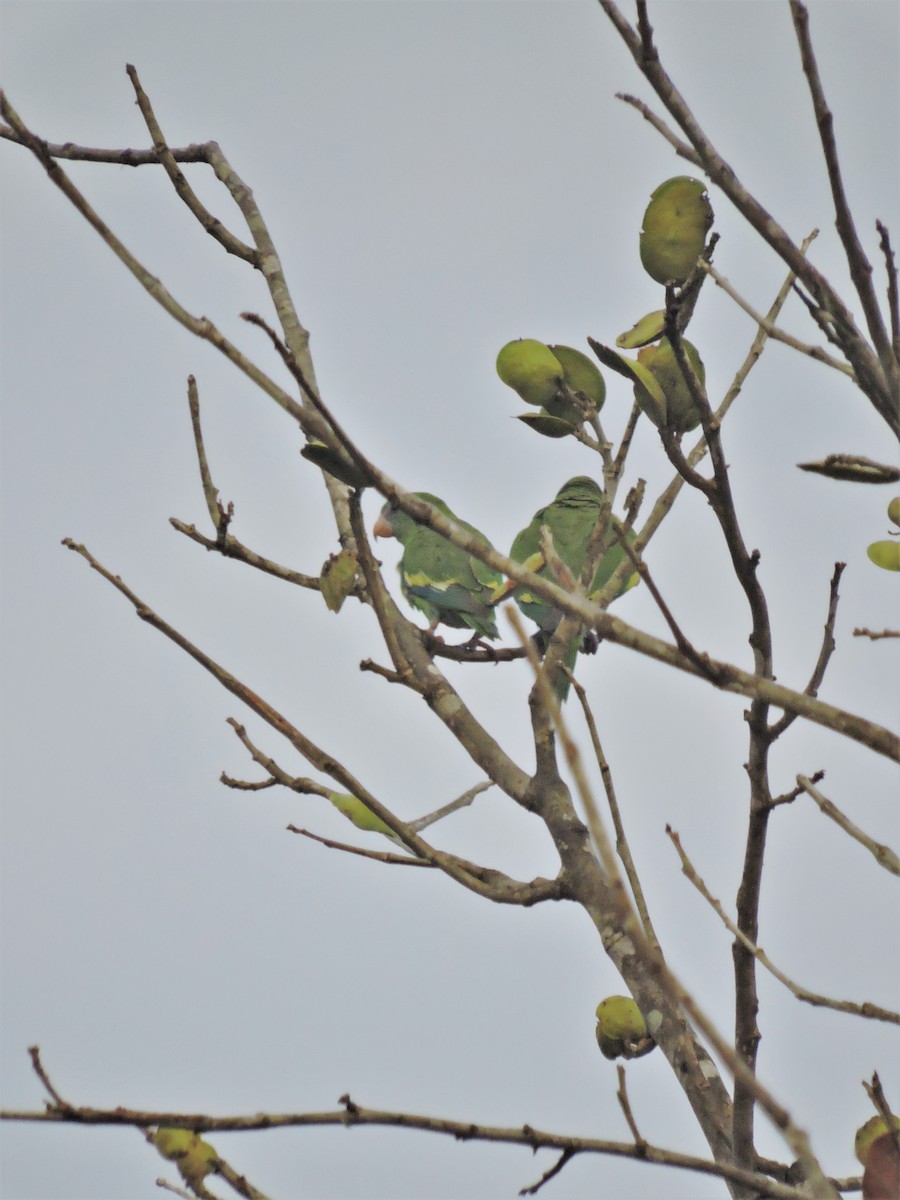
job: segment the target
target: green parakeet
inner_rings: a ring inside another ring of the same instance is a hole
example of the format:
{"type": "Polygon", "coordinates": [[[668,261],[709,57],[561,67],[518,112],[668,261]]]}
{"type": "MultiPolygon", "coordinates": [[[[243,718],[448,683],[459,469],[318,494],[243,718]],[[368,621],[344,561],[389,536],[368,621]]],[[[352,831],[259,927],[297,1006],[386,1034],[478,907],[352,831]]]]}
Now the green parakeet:
{"type": "MultiPolygon", "coordinates": [[[[403,552],[399,565],[402,592],[410,604],[428,616],[432,633],[440,622],[453,628],[474,630],[473,641],[479,637],[495,639],[499,636],[495,614],[490,602],[503,582],[502,575],[479,561],[428,527],[419,524],[389,502],[383,508],[373,530],[374,536],[394,536],[402,543],[403,552]]],[[[474,527],[459,519],[442,500],[431,494],[420,492],[414,494],[429,503],[489,546],[487,539],[474,527]]]]}
{"type": "MultiPolygon", "coordinates": [[[[523,563],[541,551],[540,532],[542,526],[548,527],[558,556],[578,581],[580,577],[589,543],[603,511],[601,488],[589,477],[580,476],[569,480],[559,491],[552,503],[536,512],[530,524],[517,535],[510,550],[510,558],[523,563]]],[[[525,586],[519,585],[513,592],[514,599],[523,613],[536,623],[540,630],[537,640],[541,651],[545,651],[553,634],[564,615],[563,611],[530,592],[525,586]]],[[[607,550],[598,565],[588,593],[590,598],[597,594],[625,556],[623,548],[616,542],[607,550]]],[[[562,659],[570,670],[574,667],[581,639],[576,637],[562,659]]],[[[567,697],[570,680],[561,672],[554,689],[561,702],[567,697]]],[[[617,595],[621,595],[639,581],[638,573],[632,572],[624,581],[617,595]]],[[[542,577],[554,579],[551,568],[546,563],[536,572],[542,577]]]]}

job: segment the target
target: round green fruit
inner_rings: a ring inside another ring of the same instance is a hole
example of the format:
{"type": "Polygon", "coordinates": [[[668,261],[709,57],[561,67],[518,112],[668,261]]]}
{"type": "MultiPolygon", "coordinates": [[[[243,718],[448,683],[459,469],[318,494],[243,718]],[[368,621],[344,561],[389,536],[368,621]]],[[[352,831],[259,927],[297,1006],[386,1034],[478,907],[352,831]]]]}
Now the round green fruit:
{"type": "Polygon", "coordinates": [[[646,1035],[647,1031],[645,1020],[636,1003],[630,996],[613,995],[601,1001],[596,1010],[598,1038],[602,1032],[604,1037],[621,1039],[626,1038],[636,1040],[646,1035]]]}
{"type": "MultiPolygon", "coordinates": [[[[669,425],[678,433],[684,433],[696,428],[700,421],[700,414],[668,339],[662,338],[658,344],[646,346],[638,352],[638,362],[653,375],[666,400],[665,413],[661,414],[659,402],[640,382],[636,383],[634,391],[635,398],[642,409],[657,426],[669,425]]],[[[685,339],[681,340],[687,359],[699,381],[702,390],[705,379],[705,369],[696,348],[685,339]]]]}
{"type": "Polygon", "coordinates": [[[690,177],[682,176],[667,180],[654,191],[644,215],[639,246],[642,266],[657,283],[683,284],[691,273],[704,247],[707,234],[713,222],[713,213],[704,182],[690,177]]]}
{"type": "Polygon", "coordinates": [[[867,554],[870,560],[878,566],[885,570],[900,571],[900,540],[882,540],[870,544],[867,548],[867,554]]]}
{"type": "Polygon", "coordinates": [[[665,323],[665,310],[656,310],[645,315],[629,330],[619,335],[616,339],[616,345],[622,349],[637,349],[660,339],[664,333],[665,323]]]}
{"type": "Polygon", "coordinates": [[[564,379],[563,367],[548,346],[534,339],[518,339],[504,345],[497,356],[496,369],[500,379],[518,393],[526,403],[542,407],[554,398],[562,386],[564,379]]]}

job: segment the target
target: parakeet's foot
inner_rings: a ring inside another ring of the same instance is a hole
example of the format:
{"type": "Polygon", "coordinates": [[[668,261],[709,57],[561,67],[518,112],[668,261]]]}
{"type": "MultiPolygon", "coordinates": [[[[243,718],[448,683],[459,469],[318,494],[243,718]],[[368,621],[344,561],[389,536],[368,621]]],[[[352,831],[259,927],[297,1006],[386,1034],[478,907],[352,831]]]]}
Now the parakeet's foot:
{"type": "Polygon", "coordinates": [[[587,654],[594,654],[597,652],[601,639],[597,633],[593,630],[588,630],[584,636],[580,648],[582,653],[587,654]]]}
{"type": "Polygon", "coordinates": [[[424,647],[430,655],[436,647],[446,645],[444,638],[440,635],[436,633],[433,627],[429,627],[429,629],[422,631],[422,638],[424,647]]]}
{"type": "Polygon", "coordinates": [[[487,651],[492,651],[491,645],[483,638],[481,634],[476,631],[468,641],[461,644],[464,649],[479,649],[487,651]]]}

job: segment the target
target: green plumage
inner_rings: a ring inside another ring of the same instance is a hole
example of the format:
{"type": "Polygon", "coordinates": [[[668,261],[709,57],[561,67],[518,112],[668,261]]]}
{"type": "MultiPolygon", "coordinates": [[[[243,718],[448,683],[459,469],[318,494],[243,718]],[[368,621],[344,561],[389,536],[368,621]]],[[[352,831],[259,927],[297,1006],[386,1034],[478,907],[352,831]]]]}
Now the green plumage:
{"type": "MultiPolygon", "coordinates": [[[[582,476],[571,479],[561,488],[552,502],[537,512],[528,526],[517,535],[510,550],[510,558],[523,563],[540,551],[540,530],[543,525],[549,529],[557,553],[577,581],[581,576],[589,543],[603,512],[601,488],[591,478],[582,476]]],[[[540,631],[537,641],[544,652],[564,615],[563,611],[532,593],[521,584],[513,593],[514,599],[524,614],[536,623],[540,631]]],[[[591,599],[599,592],[626,555],[620,544],[616,543],[606,551],[596,569],[588,594],[591,599]]],[[[564,653],[563,662],[570,670],[574,667],[581,639],[577,637],[564,653]]],[[[554,687],[559,698],[564,701],[569,689],[569,679],[561,672],[554,687]]],[[[614,599],[639,582],[638,573],[632,572],[624,581],[614,599]]],[[[551,568],[545,563],[537,573],[544,578],[555,579],[551,568]]]]}
{"type": "MultiPolygon", "coordinates": [[[[383,508],[375,528],[376,535],[396,537],[404,547],[399,566],[402,591],[409,603],[427,616],[433,630],[439,622],[454,628],[468,628],[481,637],[495,639],[499,636],[495,614],[490,602],[503,580],[502,576],[428,527],[417,523],[409,516],[388,503],[383,508]]],[[[480,531],[457,517],[443,501],[431,494],[422,492],[414,494],[429,503],[487,545],[491,545],[480,531]]]]}

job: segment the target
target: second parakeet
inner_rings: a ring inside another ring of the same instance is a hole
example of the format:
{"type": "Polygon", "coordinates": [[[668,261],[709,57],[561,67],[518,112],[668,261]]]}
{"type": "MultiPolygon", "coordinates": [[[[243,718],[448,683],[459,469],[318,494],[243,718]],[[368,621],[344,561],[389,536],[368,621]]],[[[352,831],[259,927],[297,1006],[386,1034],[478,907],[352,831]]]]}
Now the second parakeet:
{"type": "MultiPolygon", "coordinates": [[[[587,549],[598,523],[603,517],[603,494],[598,484],[590,477],[580,476],[567,481],[550,504],[537,511],[529,525],[515,537],[509,557],[524,564],[541,550],[540,531],[542,526],[548,527],[558,556],[578,581],[584,566],[587,549]]],[[[514,599],[523,613],[539,626],[538,645],[544,651],[564,615],[562,610],[530,592],[526,586],[520,584],[513,592],[514,599]]],[[[606,550],[597,567],[588,592],[588,598],[595,597],[626,555],[622,547],[616,542],[606,550]]],[[[574,667],[581,639],[576,637],[562,660],[570,670],[574,667]]],[[[569,679],[562,673],[555,686],[557,697],[564,701],[569,689],[569,679]]],[[[626,576],[616,596],[620,595],[640,581],[636,571],[626,576]]],[[[554,580],[552,569],[545,563],[536,573],[542,577],[554,580]]]]}
{"type": "MultiPolygon", "coordinates": [[[[403,552],[399,565],[402,592],[410,604],[429,617],[431,632],[440,622],[452,628],[471,628],[474,637],[495,639],[499,636],[492,600],[503,581],[503,576],[426,526],[418,524],[408,515],[388,502],[382,509],[373,531],[375,537],[394,536],[402,543],[403,552]]],[[[432,494],[421,492],[414,494],[429,503],[486,544],[491,545],[480,531],[457,517],[442,500],[432,494]]]]}

